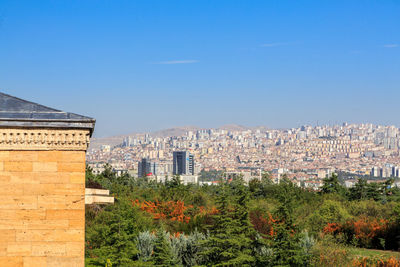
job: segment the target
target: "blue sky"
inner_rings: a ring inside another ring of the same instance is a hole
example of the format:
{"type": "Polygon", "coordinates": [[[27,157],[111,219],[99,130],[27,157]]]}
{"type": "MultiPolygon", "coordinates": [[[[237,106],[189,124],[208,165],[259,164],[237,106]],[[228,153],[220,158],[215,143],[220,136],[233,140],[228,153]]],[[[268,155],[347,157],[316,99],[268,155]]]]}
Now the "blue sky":
{"type": "Polygon", "coordinates": [[[162,0],[122,1],[79,0],[57,1],[16,1],[0,0],[0,91],[53,107],[97,118],[95,137],[189,125],[212,127],[233,123],[249,126],[290,127],[316,123],[367,122],[400,125],[399,107],[400,99],[400,0],[371,0],[323,1],[319,0],[205,1],[162,0]]]}

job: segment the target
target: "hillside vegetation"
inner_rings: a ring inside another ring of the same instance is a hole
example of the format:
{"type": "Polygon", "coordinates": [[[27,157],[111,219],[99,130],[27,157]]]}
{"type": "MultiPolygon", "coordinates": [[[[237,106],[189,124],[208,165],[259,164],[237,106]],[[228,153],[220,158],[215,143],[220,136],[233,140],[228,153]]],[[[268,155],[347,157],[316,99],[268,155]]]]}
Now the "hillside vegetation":
{"type": "Polygon", "coordinates": [[[134,179],[128,175],[116,178],[109,167],[98,177],[87,170],[87,185],[109,189],[116,200],[114,205],[91,205],[86,208],[86,266],[399,266],[400,262],[398,252],[400,241],[400,189],[390,187],[393,181],[389,180],[382,184],[368,184],[363,180],[359,180],[355,187],[349,190],[340,184],[336,175],[325,179],[321,192],[309,191],[298,187],[287,179],[283,179],[280,184],[273,184],[266,173],[261,181],[255,180],[246,185],[239,179],[210,186],[182,185],[178,176],[165,183],[148,182],[145,178],[134,179]]]}

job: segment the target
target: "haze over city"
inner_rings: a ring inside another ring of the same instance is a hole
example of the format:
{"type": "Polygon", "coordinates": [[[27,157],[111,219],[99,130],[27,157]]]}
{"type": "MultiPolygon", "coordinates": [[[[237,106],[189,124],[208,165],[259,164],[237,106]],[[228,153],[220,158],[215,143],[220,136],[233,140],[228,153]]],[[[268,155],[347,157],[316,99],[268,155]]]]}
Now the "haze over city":
{"type": "Polygon", "coordinates": [[[88,115],[97,119],[95,137],[152,131],[179,126],[194,125],[205,129],[233,123],[248,126],[266,126],[272,128],[290,128],[307,124],[368,123],[400,126],[398,113],[400,74],[399,1],[251,1],[251,6],[245,1],[64,1],[6,1],[0,3],[0,87],[3,92],[64,110],[88,115]]]}

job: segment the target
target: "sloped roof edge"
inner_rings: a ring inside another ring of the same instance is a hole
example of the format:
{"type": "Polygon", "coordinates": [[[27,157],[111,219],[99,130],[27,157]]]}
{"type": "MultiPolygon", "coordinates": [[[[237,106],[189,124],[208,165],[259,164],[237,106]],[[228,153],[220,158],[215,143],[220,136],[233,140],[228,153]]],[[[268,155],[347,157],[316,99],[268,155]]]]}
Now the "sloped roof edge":
{"type": "Polygon", "coordinates": [[[42,105],[22,99],[0,92],[0,127],[19,127],[42,128],[72,128],[89,129],[91,133],[94,131],[95,119],[77,114],[58,110],[42,105]]]}

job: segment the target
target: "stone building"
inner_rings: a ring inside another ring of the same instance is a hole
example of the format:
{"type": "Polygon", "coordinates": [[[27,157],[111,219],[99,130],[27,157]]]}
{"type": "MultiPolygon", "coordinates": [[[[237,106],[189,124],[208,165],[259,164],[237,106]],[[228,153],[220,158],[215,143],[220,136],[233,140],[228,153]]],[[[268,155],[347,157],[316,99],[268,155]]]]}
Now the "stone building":
{"type": "Polygon", "coordinates": [[[71,113],[64,112],[0,93],[0,266],[70,266],[84,266],[85,210],[85,154],[95,123],[94,119],[71,113]]]}

